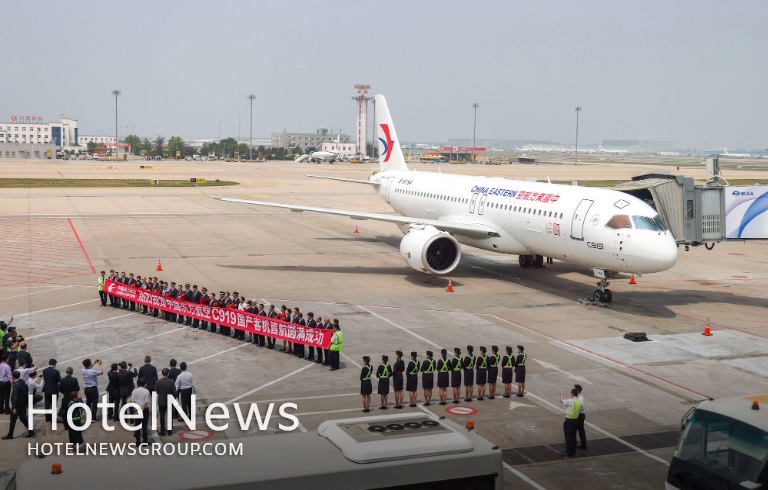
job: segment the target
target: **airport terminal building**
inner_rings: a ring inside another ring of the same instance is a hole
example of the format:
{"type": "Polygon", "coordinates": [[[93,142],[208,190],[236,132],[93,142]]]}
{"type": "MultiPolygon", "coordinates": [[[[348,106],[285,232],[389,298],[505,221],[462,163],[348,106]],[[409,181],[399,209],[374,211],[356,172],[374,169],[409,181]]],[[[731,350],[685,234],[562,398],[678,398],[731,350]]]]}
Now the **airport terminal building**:
{"type": "Polygon", "coordinates": [[[326,128],[320,128],[314,133],[296,133],[284,131],[282,132],[272,132],[271,137],[271,146],[274,148],[283,148],[288,149],[297,146],[305,150],[311,147],[318,149],[322,148],[322,144],[331,142],[335,143],[338,136],[340,143],[350,143],[350,136],[342,133],[334,133],[326,128]]]}

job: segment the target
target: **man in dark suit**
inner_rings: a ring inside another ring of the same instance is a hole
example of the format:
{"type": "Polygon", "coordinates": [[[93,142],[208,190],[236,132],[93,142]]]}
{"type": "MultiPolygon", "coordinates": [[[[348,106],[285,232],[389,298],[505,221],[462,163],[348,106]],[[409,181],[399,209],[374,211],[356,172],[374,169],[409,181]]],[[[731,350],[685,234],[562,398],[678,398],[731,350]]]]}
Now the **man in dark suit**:
{"type": "Polygon", "coordinates": [[[155,390],[157,394],[157,403],[160,420],[160,436],[166,435],[171,436],[173,427],[172,424],[173,417],[171,417],[171,425],[167,426],[166,425],[167,414],[169,402],[168,397],[176,398],[175,382],[169,376],[170,371],[167,367],[162,370],[162,378],[155,383],[155,390]]]}
{"type": "Polygon", "coordinates": [[[33,359],[31,355],[27,350],[27,346],[26,342],[21,342],[19,345],[20,350],[17,354],[17,361],[20,366],[23,359],[27,367],[33,367],[33,359]]]}
{"type": "MultiPolygon", "coordinates": [[[[306,326],[312,328],[317,328],[317,323],[314,317],[314,313],[309,311],[307,315],[308,319],[306,325],[306,326]]],[[[308,349],[308,355],[307,360],[314,361],[315,357],[315,348],[310,345],[308,349]]]]}
{"type": "MultiPolygon", "coordinates": [[[[174,383],[182,370],[177,367],[177,362],[175,359],[171,359],[169,363],[170,367],[169,372],[169,377],[174,383]]],[[[177,418],[178,416],[177,412],[174,408],[173,418],[177,418]]],[[[178,392],[177,397],[178,399],[178,392]]]]}
{"type": "MultiPolygon", "coordinates": [[[[135,388],[133,378],[137,377],[137,371],[132,364],[125,363],[127,361],[122,361],[119,365],[117,376],[120,383],[120,392],[119,392],[121,407],[126,404],[128,399],[135,388]]],[[[116,411],[115,415],[117,415],[116,411]]]]}
{"type": "MultiPolygon", "coordinates": [[[[191,290],[187,292],[187,301],[188,301],[194,304],[199,304],[202,295],[198,289],[198,285],[193,285],[191,290]]],[[[199,319],[193,318],[190,325],[189,321],[187,324],[192,326],[194,328],[199,328],[199,319]]]]}
{"type": "Polygon", "coordinates": [[[10,421],[9,431],[7,435],[2,437],[3,440],[9,440],[14,438],[13,434],[17,420],[21,420],[22,424],[27,428],[28,432],[27,437],[35,437],[35,433],[32,427],[28,426],[27,417],[28,387],[26,383],[20,379],[20,374],[17,370],[12,372],[12,383],[13,383],[11,399],[12,411],[10,421]]]}
{"type": "MultiPolygon", "coordinates": [[[[276,348],[275,347],[276,339],[273,337],[267,336],[266,338],[267,348],[272,349],[276,348]]],[[[274,305],[269,305],[269,310],[267,313],[267,317],[270,318],[276,318],[278,315],[274,308],[274,305]]]]}
{"type": "Polygon", "coordinates": [[[118,364],[113,362],[108,373],[108,387],[107,385],[108,402],[114,405],[108,409],[108,418],[117,421],[119,412],[120,402],[120,381],[118,378],[118,364]]]}
{"type": "Polygon", "coordinates": [[[157,381],[158,377],[157,369],[151,363],[151,358],[148,354],[144,359],[145,364],[139,369],[138,373],[139,377],[143,377],[146,382],[146,387],[150,392],[154,391],[155,383],[157,381]]]}
{"type": "Polygon", "coordinates": [[[58,413],[60,418],[65,419],[72,392],[79,392],[80,388],[78,380],[72,376],[73,374],[73,367],[67,367],[65,371],[66,375],[60,382],[59,390],[62,395],[62,402],[58,413]]]}
{"type": "MultiPolygon", "coordinates": [[[[56,359],[49,359],[49,366],[42,371],[42,374],[44,382],[43,388],[45,408],[47,410],[51,410],[53,405],[52,401],[53,395],[60,393],[60,383],[62,380],[60,373],[56,368],[57,363],[56,359]]],[[[47,422],[52,422],[52,415],[46,413],[45,417],[47,422]]]]}

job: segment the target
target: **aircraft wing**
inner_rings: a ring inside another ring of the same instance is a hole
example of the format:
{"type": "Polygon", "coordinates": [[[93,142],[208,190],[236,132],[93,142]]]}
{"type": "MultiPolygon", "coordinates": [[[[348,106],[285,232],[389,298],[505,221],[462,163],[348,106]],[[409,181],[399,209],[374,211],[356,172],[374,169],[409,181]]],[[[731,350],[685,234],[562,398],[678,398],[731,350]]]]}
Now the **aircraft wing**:
{"type": "Polygon", "coordinates": [[[367,180],[354,179],[337,177],[322,176],[316,175],[311,175],[307,174],[306,177],[316,178],[320,179],[331,180],[346,182],[364,184],[375,185],[379,185],[378,183],[367,180]]]}
{"type": "Polygon", "coordinates": [[[440,230],[471,237],[485,237],[498,232],[489,226],[476,223],[465,223],[431,219],[414,218],[393,214],[376,213],[299,205],[286,204],[273,202],[211,196],[210,197],[222,201],[288,209],[295,212],[314,212],[342,216],[364,220],[368,219],[398,224],[430,225],[440,230]]]}

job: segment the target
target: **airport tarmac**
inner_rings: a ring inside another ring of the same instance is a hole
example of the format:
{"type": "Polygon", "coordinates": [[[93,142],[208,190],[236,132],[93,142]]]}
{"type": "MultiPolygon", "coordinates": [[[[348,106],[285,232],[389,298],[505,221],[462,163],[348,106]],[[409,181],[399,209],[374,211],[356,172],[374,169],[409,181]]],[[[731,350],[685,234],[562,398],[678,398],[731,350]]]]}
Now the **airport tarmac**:
{"type": "MultiPolygon", "coordinates": [[[[391,224],[249,206],[212,200],[195,188],[147,188],[3,189],[0,199],[0,235],[3,241],[0,275],[0,320],[15,315],[14,323],[29,340],[31,353],[41,367],[51,356],[78,372],[85,357],[139,364],[147,353],[160,368],[172,358],[187,362],[197,381],[200,407],[213,402],[296,402],[302,430],[314,430],[324,420],[361,415],[358,378],[362,356],[370,355],[375,368],[382,353],[394,358],[394,351],[432,350],[487,346],[524,345],[529,356],[526,397],[460,403],[478,410],[472,417],[477,431],[504,450],[506,488],[661,488],[679,433],[682,414],[703,399],[768,392],[768,292],[768,241],[721,243],[709,252],[702,247],[680,252],[678,264],[671,270],[638,278],[634,286],[623,280],[612,280],[614,302],[608,309],[582,305],[578,299],[591,295],[595,280],[589,271],[558,261],[542,269],[520,269],[516,258],[465,247],[462,263],[452,275],[454,293],[446,293],[448,278],[427,276],[407,268],[397,250],[402,234],[391,224]],[[98,307],[95,271],[114,269],[207,287],[209,291],[238,291],[248,297],[340,319],[345,338],[341,370],[333,373],[311,362],[136,313],[98,307]],[[589,449],[562,461],[563,439],[559,390],[569,391],[575,382],[583,385],[586,399],[589,449]],[[652,341],[635,344],[622,338],[625,332],[646,332],[652,341]],[[708,320],[714,336],[701,335],[708,320]],[[164,272],[154,272],[159,258],[164,272]]],[[[368,186],[307,178],[305,174],[366,178],[376,166],[351,164],[319,165],[291,163],[153,162],[153,169],[139,169],[146,162],[1,161],[4,177],[25,177],[186,179],[192,177],[238,181],[241,185],[205,189],[217,195],[391,213],[391,209],[368,186]]],[[[626,179],[647,172],[678,173],[674,166],[592,164],[588,165],[414,165],[418,169],[542,180],[626,179]]],[[[27,440],[2,441],[1,473],[22,463],[27,440]]],[[[132,441],[132,434],[89,429],[86,441],[132,441]]],[[[66,432],[42,427],[37,442],[66,441],[66,432]]],[[[437,388],[431,406],[414,408],[463,422],[468,418],[449,414],[436,402],[437,388]]],[[[765,178],[765,172],[743,170],[737,178],[765,178]]],[[[682,168],[683,174],[704,179],[704,169],[682,168]]],[[[253,436],[278,432],[275,421],[268,431],[253,431],[253,436]]],[[[232,428],[216,438],[243,436],[232,428]]],[[[1,416],[0,433],[8,426],[8,416],[1,416]]],[[[180,441],[178,434],[162,440],[180,441]]]]}

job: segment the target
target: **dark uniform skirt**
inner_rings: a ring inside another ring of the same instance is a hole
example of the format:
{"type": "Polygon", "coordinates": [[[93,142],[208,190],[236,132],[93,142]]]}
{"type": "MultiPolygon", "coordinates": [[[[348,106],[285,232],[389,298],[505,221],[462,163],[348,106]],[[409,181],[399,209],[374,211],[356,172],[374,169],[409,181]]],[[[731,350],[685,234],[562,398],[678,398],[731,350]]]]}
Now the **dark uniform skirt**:
{"type": "Polygon", "coordinates": [[[445,388],[449,387],[449,380],[450,382],[449,372],[438,372],[437,383],[438,387],[441,388],[445,388]]]}
{"type": "Polygon", "coordinates": [[[395,374],[392,379],[393,381],[393,390],[396,391],[403,391],[403,375],[401,374],[399,375],[395,374]]]}
{"type": "Polygon", "coordinates": [[[426,389],[432,389],[434,384],[434,376],[432,373],[426,374],[428,373],[424,373],[422,376],[422,380],[423,388],[426,389]]]}
{"type": "Polygon", "coordinates": [[[370,378],[369,380],[365,380],[361,381],[361,395],[368,395],[372,394],[372,384],[370,378]]]}
{"type": "Polygon", "coordinates": [[[412,392],[417,391],[418,383],[418,375],[416,374],[412,375],[408,373],[406,381],[407,387],[406,385],[407,391],[412,392]]]}
{"type": "Polygon", "coordinates": [[[462,374],[460,370],[458,371],[452,370],[451,373],[451,387],[453,388],[457,388],[461,387],[462,383],[462,374]]]}
{"type": "Polygon", "coordinates": [[[388,395],[390,391],[390,387],[389,378],[385,378],[383,379],[379,379],[378,382],[378,394],[381,395],[388,395]]]}
{"type": "Polygon", "coordinates": [[[513,381],[513,368],[502,368],[502,382],[506,384],[512,383],[513,381]]]}
{"type": "Polygon", "coordinates": [[[525,366],[521,366],[516,368],[515,376],[516,380],[517,383],[521,383],[525,382],[525,378],[526,370],[525,366]]]}
{"type": "Polygon", "coordinates": [[[488,380],[487,380],[489,384],[493,384],[497,383],[498,373],[498,367],[489,367],[487,371],[488,371],[488,380]]]}
{"type": "Polygon", "coordinates": [[[474,382],[474,370],[472,369],[464,369],[464,386],[473,386],[474,382]]]}
{"type": "Polygon", "coordinates": [[[477,369],[477,384],[480,385],[485,385],[487,380],[487,369],[477,369]]]}

